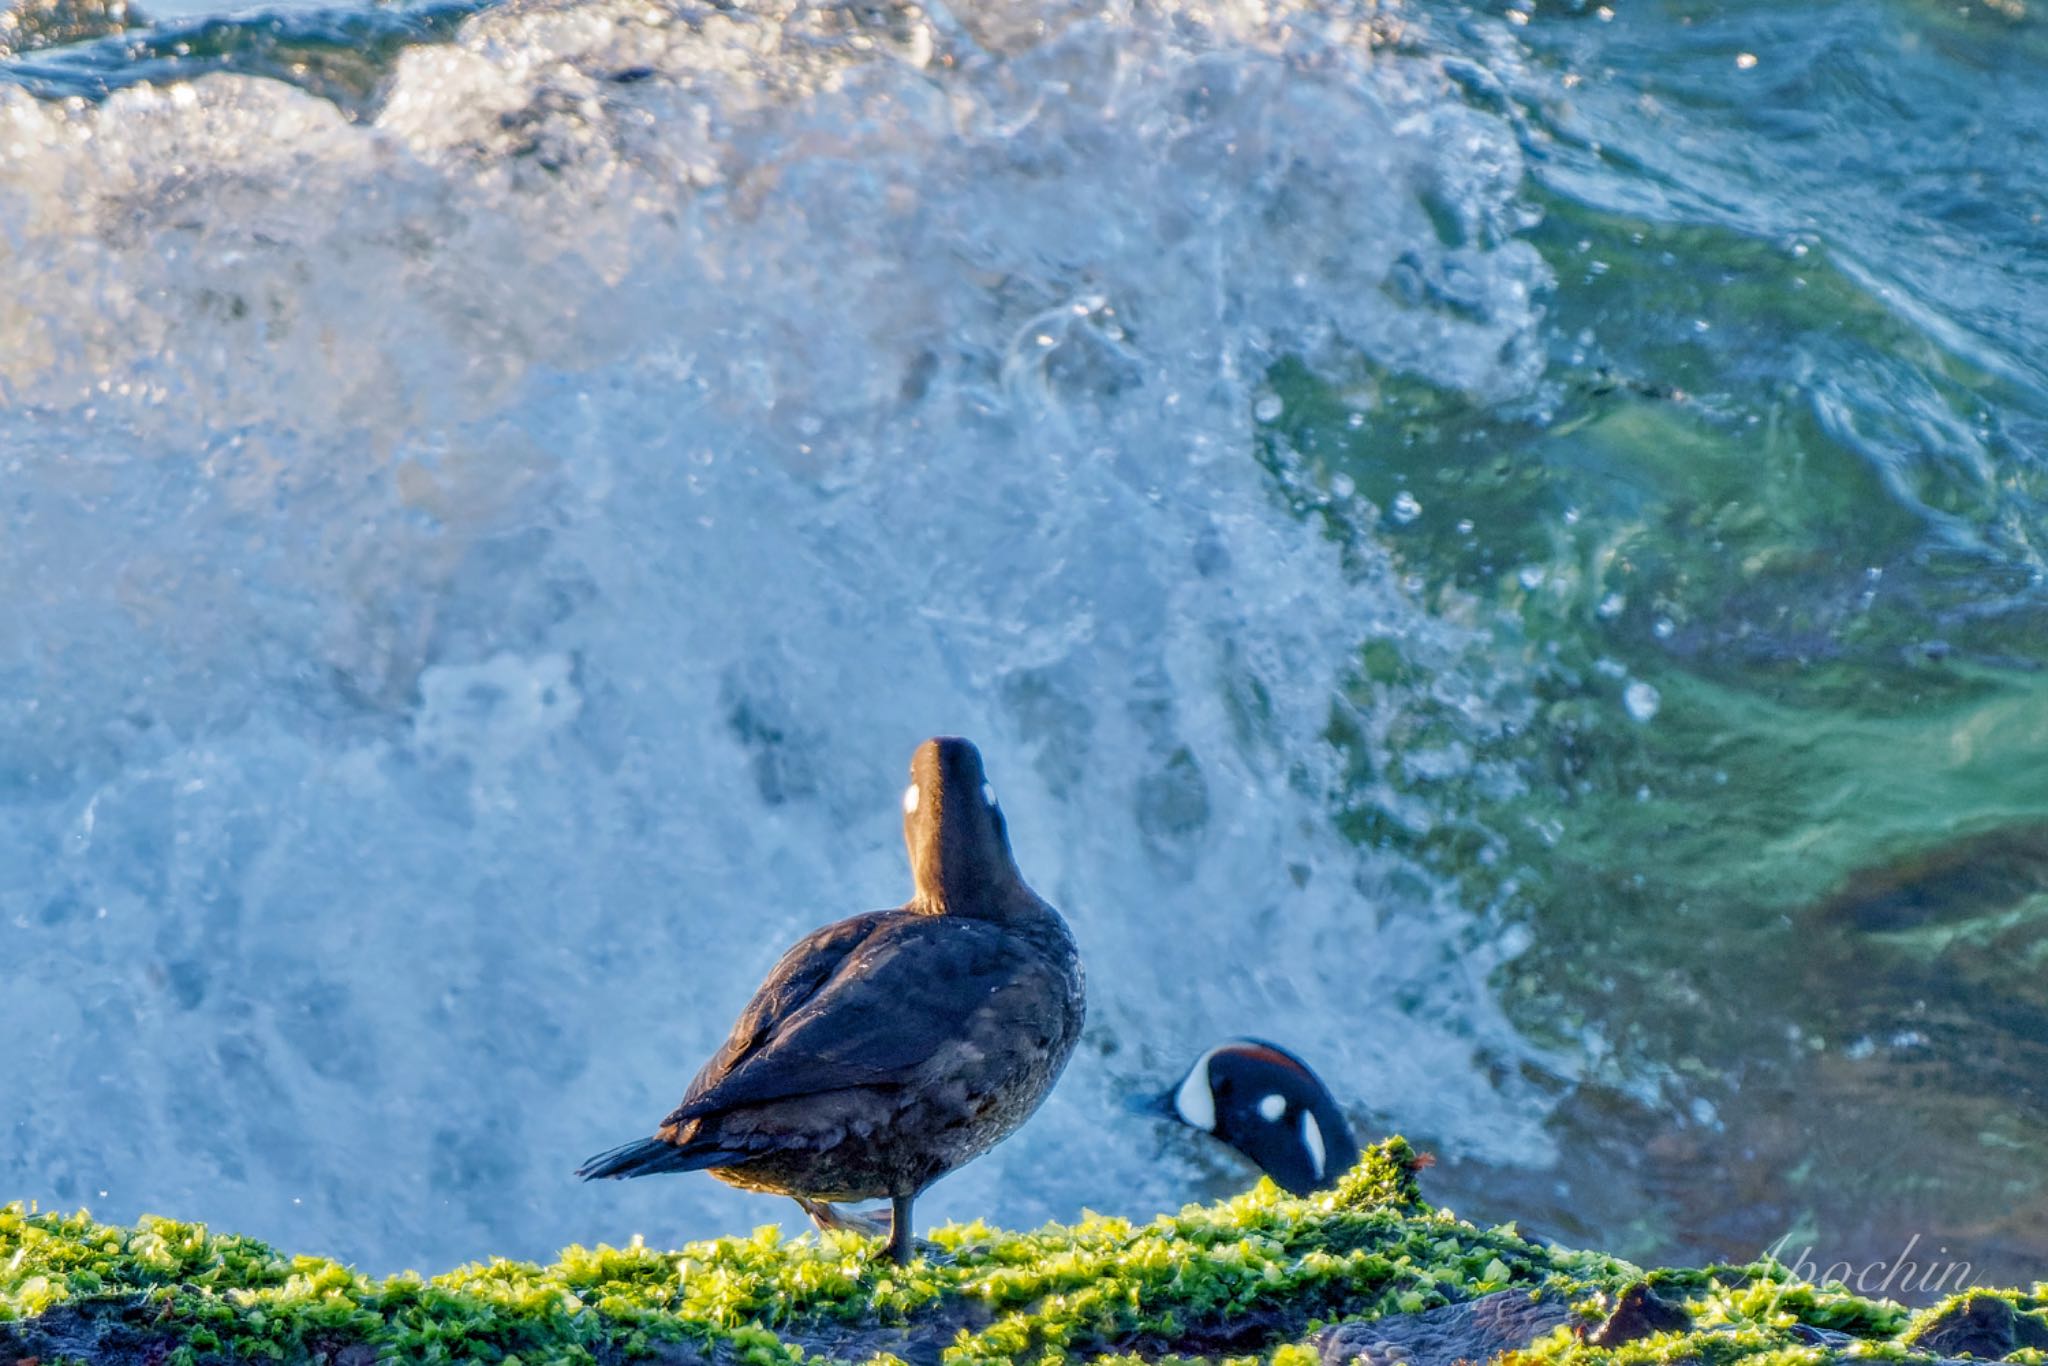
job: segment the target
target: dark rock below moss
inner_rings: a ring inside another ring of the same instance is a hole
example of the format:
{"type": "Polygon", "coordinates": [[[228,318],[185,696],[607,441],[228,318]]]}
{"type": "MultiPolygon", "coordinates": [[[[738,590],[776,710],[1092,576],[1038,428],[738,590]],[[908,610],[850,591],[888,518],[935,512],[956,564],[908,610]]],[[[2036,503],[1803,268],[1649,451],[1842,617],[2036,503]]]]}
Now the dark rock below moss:
{"type": "Polygon", "coordinates": [[[1912,1347],[1948,1358],[1967,1356],[1982,1360],[2002,1360],[2021,1348],[2048,1348],[2048,1325],[2039,1314],[2019,1312],[2010,1301],[1990,1293],[1961,1296],[1917,1327],[1907,1340],[1912,1347]]]}
{"type": "Polygon", "coordinates": [[[1623,1291],[1609,1317],[1586,1337],[1587,1342],[1595,1347],[1612,1348],[1663,1332],[1686,1332],[1692,1327],[1691,1317],[1685,1310],[1658,1297],[1646,1282],[1638,1281],[1623,1291]]]}
{"type": "Polygon", "coordinates": [[[1574,1317],[1570,1308],[1559,1295],[1507,1289],[1463,1303],[1452,1304],[1415,1314],[1335,1325],[1319,1334],[1314,1344],[1325,1366],[1347,1366],[1359,1362],[1374,1366],[1402,1363],[1406,1366],[1454,1366],[1460,1362],[1484,1362],[1504,1352],[1524,1348],[1574,1317]]]}

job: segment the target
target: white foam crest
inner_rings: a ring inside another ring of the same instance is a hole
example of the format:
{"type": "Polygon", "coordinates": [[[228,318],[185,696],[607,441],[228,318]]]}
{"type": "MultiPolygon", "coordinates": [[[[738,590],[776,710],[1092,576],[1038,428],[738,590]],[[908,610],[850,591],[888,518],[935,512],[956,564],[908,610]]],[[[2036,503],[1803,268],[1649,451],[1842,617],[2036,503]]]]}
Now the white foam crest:
{"type": "Polygon", "coordinates": [[[582,1157],[656,1123],[782,946],[810,926],[905,894],[896,801],[914,742],[947,731],[981,741],[1027,876],[1070,914],[1091,967],[1091,1037],[1060,1093],[1017,1140],[939,1186],[920,1215],[1025,1219],[1176,1204],[1185,1182],[1111,1093],[1170,1080],[1217,1038],[1266,1033],[1316,1058],[1337,1092],[1496,1160],[1542,1156],[1541,1105],[1477,1061],[1527,1055],[1485,985],[1501,950],[1442,880],[1342,839],[1329,818],[1341,783],[1322,735],[1365,638],[1454,658],[1474,636],[1411,603],[1371,544],[1339,547],[1286,512],[1254,457],[1253,406],[1271,360],[1297,354],[1337,375],[1358,355],[1488,395],[1529,384],[1541,262],[1511,235],[1518,165],[1509,131],[1449,97],[1430,62],[1374,50],[1365,16],[1256,5],[1080,14],[992,12],[977,32],[912,11],[690,11],[646,4],[510,9],[475,20],[458,46],[409,53],[375,126],[351,126],[283,87],[225,77],[63,109],[0,92],[0,237],[32,283],[0,325],[0,436],[18,436],[3,572],[28,588],[0,610],[9,692],[0,920],[31,985],[0,1003],[0,1089],[28,1097],[7,1187],[120,1214],[173,1209],[385,1269],[644,1231],[665,1240],[787,1215],[696,1178],[579,1189],[565,1175],[582,1157]]]}

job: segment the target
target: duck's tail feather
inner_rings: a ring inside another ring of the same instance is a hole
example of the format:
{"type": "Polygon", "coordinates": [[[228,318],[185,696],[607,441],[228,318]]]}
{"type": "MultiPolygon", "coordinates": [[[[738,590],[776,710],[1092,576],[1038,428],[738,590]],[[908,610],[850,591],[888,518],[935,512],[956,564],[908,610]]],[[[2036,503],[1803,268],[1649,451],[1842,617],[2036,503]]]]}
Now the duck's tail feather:
{"type": "Polygon", "coordinates": [[[583,1180],[637,1177],[661,1173],[691,1171],[727,1165],[743,1158],[745,1154],[722,1149],[679,1146],[654,1136],[625,1144],[589,1159],[574,1173],[583,1180]]]}

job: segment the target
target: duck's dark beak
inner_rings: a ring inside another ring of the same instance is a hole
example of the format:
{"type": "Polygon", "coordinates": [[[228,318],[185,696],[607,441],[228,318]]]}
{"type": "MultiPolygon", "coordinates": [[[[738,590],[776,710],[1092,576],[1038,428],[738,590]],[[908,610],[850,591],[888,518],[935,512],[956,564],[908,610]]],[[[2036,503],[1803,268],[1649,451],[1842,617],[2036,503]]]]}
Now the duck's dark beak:
{"type": "Polygon", "coordinates": [[[1165,1119],[1180,1122],[1180,1117],[1174,1106],[1175,1091],[1169,1090],[1153,1095],[1131,1095],[1124,1098],[1124,1107],[1130,1113],[1154,1119],[1165,1119]]]}

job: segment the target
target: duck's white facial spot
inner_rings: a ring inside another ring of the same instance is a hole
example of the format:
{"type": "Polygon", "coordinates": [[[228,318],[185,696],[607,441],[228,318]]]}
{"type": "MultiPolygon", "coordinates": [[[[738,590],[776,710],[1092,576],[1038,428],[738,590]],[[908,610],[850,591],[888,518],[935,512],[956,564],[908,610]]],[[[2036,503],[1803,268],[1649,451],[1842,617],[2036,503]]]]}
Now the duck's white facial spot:
{"type": "Polygon", "coordinates": [[[1283,1095],[1275,1093],[1263,1097],[1258,1103],[1257,1109],[1262,1118],[1271,1123],[1278,1123],[1285,1114],[1287,1103],[1283,1095]]]}
{"type": "Polygon", "coordinates": [[[982,794],[988,807],[996,808],[998,804],[996,795],[991,783],[984,782],[982,786],[982,794]]]}
{"type": "Polygon", "coordinates": [[[921,796],[920,790],[917,784],[913,783],[905,789],[902,799],[902,808],[906,815],[914,814],[919,808],[921,796]]]}
{"type": "Polygon", "coordinates": [[[1324,1176],[1327,1159],[1325,1144],[1319,1125],[1311,1112],[1304,1110],[1301,1117],[1300,1131],[1302,1140],[1310,1156],[1313,1173],[1318,1181],[1324,1176]]]}
{"type": "Polygon", "coordinates": [[[1173,1101],[1174,1110],[1185,1123],[1202,1130],[1213,1133],[1216,1123],[1216,1105],[1209,1078],[1209,1063],[1214,1050],[1199,1058],[1176,1092],[1173,1101]]]}

